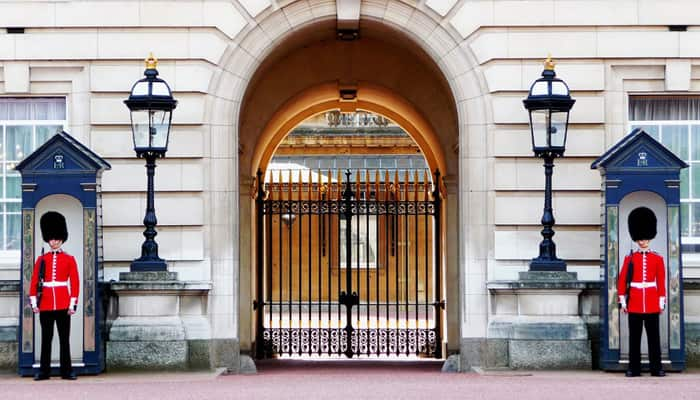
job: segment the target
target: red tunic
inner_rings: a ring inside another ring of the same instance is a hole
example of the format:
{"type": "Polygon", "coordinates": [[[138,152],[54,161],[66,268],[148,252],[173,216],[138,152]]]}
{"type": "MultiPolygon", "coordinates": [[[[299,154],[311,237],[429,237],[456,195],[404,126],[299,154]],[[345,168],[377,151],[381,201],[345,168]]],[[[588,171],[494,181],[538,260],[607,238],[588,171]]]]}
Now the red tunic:
{"type": "MultiPolygon", "coordinates": [[[[79,292],[79,278],[77,264],[74,257],[60,250],[57,253],[50,252],[43,254],[45,265],[44,284],[39,311],[65,310],[77,304],[79,292]]],[[[30,300],[33,308],[36,304],[37,284],[39,276],[40,263],[42,256],[39,256],[35,264],[30,286],[30,300]]]]}
{"type": "MultiPolygon", "coordinates": [[[[633,313],[660,313],[661,311],[659,298],[666,298],[666,276],[663,257],[652,251],[642,252],[638,251],[631,254],[633,265],[633,274],[627,306],[628,312],[633,313]]],[[[626,285],[626,279],[630,255],[625,257],[618,279],[617,289],[620,296],[625,295],[626,285]]]]}

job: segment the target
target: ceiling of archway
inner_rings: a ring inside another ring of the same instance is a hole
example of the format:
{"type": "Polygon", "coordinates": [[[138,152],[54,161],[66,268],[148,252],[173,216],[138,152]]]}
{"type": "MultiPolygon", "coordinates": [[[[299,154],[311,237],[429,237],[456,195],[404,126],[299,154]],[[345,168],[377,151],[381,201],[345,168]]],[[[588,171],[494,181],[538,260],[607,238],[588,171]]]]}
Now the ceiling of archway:
{"type": "Polygon", "coordinates": [[[335,21],[329,21],[299,30],[277,46],[261,64],[248,86],[241,110],[239,132],[239,141],[241,148],[241,170],[251,170],[252,152],[266,124],[274,113],[287,101],[305,90],[321,83],[336,82],[351,85],[358,82],[367,82],[387,88],[410,102],[428,121],[438,136],[449,172],[456,173],[458,162],[457,155],[452,150],[458,141],[457,111],[449,87],[436,64],[416,45],[406,36],[385,25],[363,20],[360,25],[360,39],[353,41],[336,40],[335,21]]]}

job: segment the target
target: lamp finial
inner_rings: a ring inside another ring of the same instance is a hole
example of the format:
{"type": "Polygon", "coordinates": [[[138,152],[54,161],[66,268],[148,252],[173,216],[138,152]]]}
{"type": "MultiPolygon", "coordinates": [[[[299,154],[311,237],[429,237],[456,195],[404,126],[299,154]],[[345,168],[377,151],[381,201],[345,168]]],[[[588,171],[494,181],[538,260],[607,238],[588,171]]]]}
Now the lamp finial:
{"type": "Polygon", "coordinates": [[[149,57],[144,60],[146,64],[146,69],[156,69],[158,61],[157,58],[156,59],[151,51],[149,54],[149,57]]]}
{"type": "Polygon", "coordinates": [[[551,54],[548,54],[548,56],[544,63],[544,69],[547,70],[553,71],[555,67],[555,64],[551,57],[551,54]]]}

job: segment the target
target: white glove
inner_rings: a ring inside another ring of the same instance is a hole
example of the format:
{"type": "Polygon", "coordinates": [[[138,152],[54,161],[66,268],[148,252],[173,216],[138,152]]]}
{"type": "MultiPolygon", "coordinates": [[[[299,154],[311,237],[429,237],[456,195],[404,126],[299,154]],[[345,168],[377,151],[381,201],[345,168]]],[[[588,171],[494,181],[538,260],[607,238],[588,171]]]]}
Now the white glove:
{"type": "Polygon", "coordinates": [[[659,300],[659,306],[662,311],[665,309],[665,297],[660,297],[659,300]]]}
{"type": "Polygon", "coordinates": [[[627,312],[627,307],[626,300],[625,296],[619,296],[619,303],[621,307],[621,309],[625,312],[627,312]]]}

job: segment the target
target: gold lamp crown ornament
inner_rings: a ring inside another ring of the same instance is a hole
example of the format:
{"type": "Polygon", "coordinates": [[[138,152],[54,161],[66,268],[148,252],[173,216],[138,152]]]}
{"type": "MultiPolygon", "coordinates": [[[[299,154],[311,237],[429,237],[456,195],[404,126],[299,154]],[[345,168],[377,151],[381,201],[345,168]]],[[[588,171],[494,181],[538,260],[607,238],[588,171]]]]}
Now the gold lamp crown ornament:
{"type": "Polygon", "coordinates": [[[149,69],[156,69],[158,61],[158,59],[154,57],[153,53],[151,51],[149,54],[149,57],[144,60],[146,64],[146,68],[149,69]]]}
{"type": "Polygon", "coordinates": [[[544,63],[544,69],[553,71],[555,68],[555,64],[551,57],[551,54],[548,54],[548,56],[544,63]]]}

